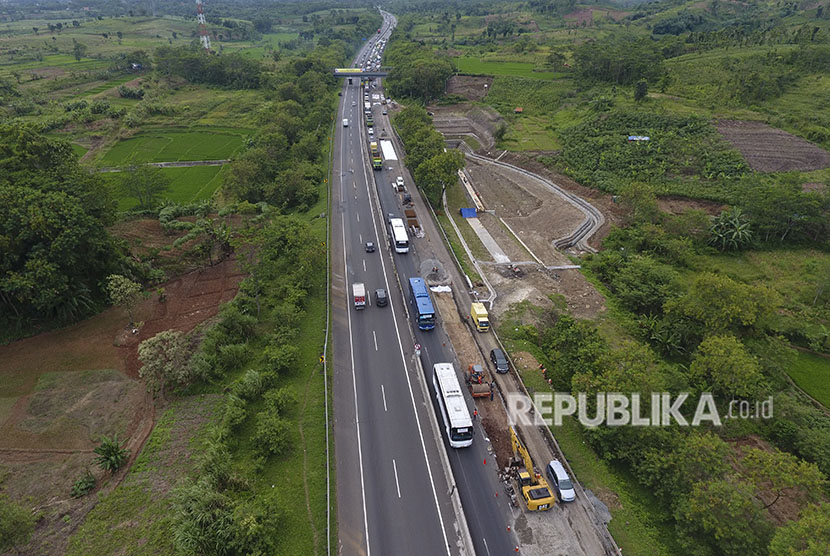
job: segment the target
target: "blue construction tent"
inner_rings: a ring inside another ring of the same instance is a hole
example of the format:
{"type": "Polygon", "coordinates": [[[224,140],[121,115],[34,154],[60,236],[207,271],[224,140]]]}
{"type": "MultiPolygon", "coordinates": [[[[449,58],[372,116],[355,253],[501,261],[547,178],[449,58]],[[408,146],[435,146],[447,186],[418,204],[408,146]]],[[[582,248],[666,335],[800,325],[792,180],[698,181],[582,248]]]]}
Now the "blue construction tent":
{"type": "Polygon", "coordinates": [[[461,208],[460,211],[461,216],[465,218],[473,218],[477,217],[477,212],[475,208],[461,208]]]}

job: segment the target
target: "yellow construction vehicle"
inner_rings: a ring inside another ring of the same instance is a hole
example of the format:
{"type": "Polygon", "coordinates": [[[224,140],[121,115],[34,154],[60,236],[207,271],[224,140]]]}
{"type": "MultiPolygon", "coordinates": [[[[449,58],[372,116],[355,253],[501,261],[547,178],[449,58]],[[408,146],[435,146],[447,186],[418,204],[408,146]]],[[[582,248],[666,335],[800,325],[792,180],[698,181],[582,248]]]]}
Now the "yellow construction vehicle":
{"type": "Polygon", "coordinates": [[[549,510],[554,506],[555,500],[547,483],[541,475],[535,471],[532,460],[527,450],[519,438],[514,428],[510,427],[511,442],[513,451],[523,462],[525,468],[518,470],[517,479],[518,487],[529,511],[549,510]]]}

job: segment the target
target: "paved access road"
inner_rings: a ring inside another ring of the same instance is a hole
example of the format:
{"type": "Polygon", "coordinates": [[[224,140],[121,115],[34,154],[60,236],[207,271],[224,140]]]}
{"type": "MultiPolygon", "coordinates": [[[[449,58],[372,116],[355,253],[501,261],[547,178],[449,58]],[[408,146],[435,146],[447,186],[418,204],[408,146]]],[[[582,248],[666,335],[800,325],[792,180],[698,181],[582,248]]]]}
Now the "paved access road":
{"type": "MultiPolygon", "coordinates": [[[[363,97],[356,78],[352,86],[345,86],[338,121],[349,119],[349,127],[339,125],[335,145],[333,224],[332,228],[335,370],[335,425],[339,535],[343,554],[457,554],[458,536],[448,490],[460,495],[476,554],[485,555],[515,554],[516,536],[506,528],[512,521],[509,507],[496,476],[496,463],[478,422],[474,446],[458,450],[436,445],[437,425],[426,404],[436,409],[430,371],[435,362],[453,361],[453,352],[440,325],[430,332],[413,331],[405,313],[398,281],[405,284],[409,277],[422,275],[421,266],[431,267],[435,258],[449,264],[449,257],[434,226],[427,221],[427,210],[415,193],[416,208],[428,232],[425,238],[411,238],[412,249],[405,255],[391,255],[387,245],[386,213],[403,213],[391,183],[401,173],[397,162],[384,163],[384,170],[373,172],[368,164],[368,138],[363,116],[363,97]],[[363,282],[370,293],[380,286],[390,292],[391,307],[379,308],[372,305],[360,312],[352,308],[351,283],[363,282]],[[421,343],[424,374],[413,363],[413,342],[421,343]],[[453,476],[447,483],[441,463],[441,450],[448,454],[453,476]],[[367,240],[377,244],[376,253],[366,253],[362,247],[367,240]],[[423,398],[424,383],[429,389],[429,401],[423,398]]],[[[381,105],[373,106],[376,133],[391,129],[387,116],[381,115],[381,105]]],[[[387,15],[381,37],[385,37],[392,17],[387,15]]]]}
{"type": "MultiPolygon", "coordinates": [[[[457,528],[439,450],[415,372],[402,347],[410,343],[405,315],[394,279],[390,255],[384,247],[385,237],[382,222],[371,199],[371,168],[366,166],[367,158],[362,95],[358,78],[353,85],[344,85],[334,145],[332,184],[332,293],[333,313],[335,441],[339,554],[459,555],[457,528]],[[363,282],[370,297],[367,309],[356,312],[351,299],[352,283],[363,282]],[[389,307],[376,308],[373,293],[379,287],[391,292],[389,307]],[[367,253],[363,247],[368,240],[379,246],[375,253],[367,253]],[[344,118],[349,120],[348,128],[341,125],[344,118]]],[[[370,38],[371,42],[388,35],[395,20],[387,15],[381,33],[370,38]]],[[[358,56],[358,61],[373,45],[368,43],[358,56]]]]}

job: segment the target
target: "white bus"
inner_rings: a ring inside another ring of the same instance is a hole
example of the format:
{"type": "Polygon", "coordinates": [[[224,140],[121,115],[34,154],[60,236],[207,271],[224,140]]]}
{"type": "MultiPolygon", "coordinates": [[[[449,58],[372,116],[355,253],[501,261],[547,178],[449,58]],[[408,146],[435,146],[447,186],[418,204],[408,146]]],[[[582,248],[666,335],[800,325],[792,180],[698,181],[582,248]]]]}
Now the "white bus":
{"type": "Polygon", "coordinates": [[[397,253],[401,254],[408,253],[409,249],[409,244],[408,235],[403,220],[398,218],[389,219],[392,245],[397,253]]]}
{"type": "Polygon", "coordinates": [[[473,441],[473,434],[472,421],[452,363],[438,363],[434,365],[433,382],[435,389],[450,446],[454,448],[469,447],[473,441]]]}

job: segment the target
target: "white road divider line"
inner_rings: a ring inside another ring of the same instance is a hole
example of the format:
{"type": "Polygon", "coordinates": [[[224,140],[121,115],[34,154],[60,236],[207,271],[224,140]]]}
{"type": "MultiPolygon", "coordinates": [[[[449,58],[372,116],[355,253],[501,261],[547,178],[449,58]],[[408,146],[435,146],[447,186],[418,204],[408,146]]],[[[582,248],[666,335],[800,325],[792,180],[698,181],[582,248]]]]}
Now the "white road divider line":
{"type": "Polygon", "coordinates": [[[388,412],[387,404],[385,396],[385,389],[383,384],[381,384],[382,396],[384,406],[384,410],[388,412]]]}
{"type": "Polygon", "coordinates": [[[400,488],[399,483],[396,465],[395,459],[393,457],[393,467],[394,471],[397,490],[398,497],[401,498],[400,488]]]}

